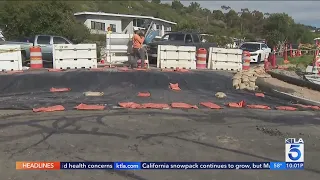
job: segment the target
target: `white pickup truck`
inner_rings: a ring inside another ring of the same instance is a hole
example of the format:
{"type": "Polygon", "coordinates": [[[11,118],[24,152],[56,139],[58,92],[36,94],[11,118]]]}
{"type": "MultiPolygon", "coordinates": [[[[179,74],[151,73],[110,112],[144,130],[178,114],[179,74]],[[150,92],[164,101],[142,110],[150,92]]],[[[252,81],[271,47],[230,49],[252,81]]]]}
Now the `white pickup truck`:
{"type": "Polygon", "coordinates": [[[271,53],[271,48],[268,47],[265,43],[257,42],[244,42],[240,47],[241,50],[245,51],[249,51],[250,53],[251,62],[255,62],[259,63],[263,61],[267,58],[268,58],[270,53],[271,53]]]}

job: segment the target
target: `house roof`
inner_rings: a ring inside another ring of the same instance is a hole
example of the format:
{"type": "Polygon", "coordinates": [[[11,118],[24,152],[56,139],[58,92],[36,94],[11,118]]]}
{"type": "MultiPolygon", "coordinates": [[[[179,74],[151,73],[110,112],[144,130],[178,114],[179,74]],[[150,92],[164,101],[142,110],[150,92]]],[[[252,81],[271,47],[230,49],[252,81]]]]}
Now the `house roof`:
{"type": "Polygon", "coordinates": [[[125,14],[116,14],[112,13],[96,12],[78,12],[74,14],[75,16],[84,15],[91,15],[106,16],[121,17],[132,18],[149,19],[150,19],[163,22],[170,24],[176,25],[177,23],[169,21],[163,19],[157,18],[150,16],[131,15],[125,14]]]}

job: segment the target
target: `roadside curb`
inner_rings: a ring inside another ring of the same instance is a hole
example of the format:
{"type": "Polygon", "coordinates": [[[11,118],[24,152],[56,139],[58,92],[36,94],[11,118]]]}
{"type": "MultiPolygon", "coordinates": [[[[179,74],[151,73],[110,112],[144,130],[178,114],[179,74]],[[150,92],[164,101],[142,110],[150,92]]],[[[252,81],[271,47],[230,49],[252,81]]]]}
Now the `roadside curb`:
{"type": "Polygon", "coordinates": [[[268,71],[268,75],[269,73],[272,77],[288,83],[291,84],[296,85],[302,87],[306,87],[313,90],[320,91],[320,85],[312,83],[308,81],[300,79],[295,78],[281,74],[270,71],[268,71]]]}
{"type": "Polygon", "coordinates": [[[308,105],[320,106],[320,102],[314,101],[307,99],[299,97],[290,94],[288,93],[294,92],[293,90],[286,88],[282,88],[265,82],[262,78],[258,78],[256,81],[256,85],[260,88],[259,89],[267,93],[271,93],[275,96],[279,98],[287,100],[293,102],[291,101],[296,101],[293,103],[299,103],[303,104],[308,105]]]}

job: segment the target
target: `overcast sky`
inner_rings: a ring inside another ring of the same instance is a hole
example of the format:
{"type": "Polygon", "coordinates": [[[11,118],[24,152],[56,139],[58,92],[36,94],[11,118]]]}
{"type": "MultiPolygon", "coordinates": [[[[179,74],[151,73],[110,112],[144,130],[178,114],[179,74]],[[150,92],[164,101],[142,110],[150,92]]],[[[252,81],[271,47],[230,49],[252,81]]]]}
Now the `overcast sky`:
{"type": "MultiPolygon", "coordinates": [[[[241,8],[247,8],[250,10],[257,10],[263,12],[276,13],[280,13],[284,12],[288,14],[293,17],[295,21],[301,23],[318,27],[320,27],[320,1],[213,1],[207,0],[209,1],[196,1],[203,7],[207,8],[211,10],[216,9],[221,9],[222,4],[223,5],[229,6],[233,9],[239,12],[241,8]]],[[[180,0],[184,5],[188,6],[192,1],[186,1],[180,0]]]]}

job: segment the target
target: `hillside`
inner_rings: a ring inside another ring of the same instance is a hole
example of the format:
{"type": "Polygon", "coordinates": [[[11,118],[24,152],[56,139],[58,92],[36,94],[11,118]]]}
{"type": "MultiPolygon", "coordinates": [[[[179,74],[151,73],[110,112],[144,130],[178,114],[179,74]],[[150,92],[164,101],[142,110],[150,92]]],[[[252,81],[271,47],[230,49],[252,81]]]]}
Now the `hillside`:
{"type": "Polygon", "coordinates": [[[270,14],[264,14],[256,10],[242,9],[241,12],[235,12],[231,7],[223,6],[219,9],[211,11],[200,6],[198,2],[193,2],[187,7],[183,6],[178,0],[174,0],[172,4],[162,3],[158,0],[148,1],[135,1],[41,1],[33,1],[32,3],[24,1],[0,1],[0,23],[6,37],[12,38],[18,36],[28,36],[37,33],[54,33],[63,35],[78,42],[83,41],[88,37],[88,32],[76,22],[73,16],[73,12],[86,11],[97,11],[115,13],[142,15],[147,15],[157,17],[176,22],[178,23],[174,30],[189,30],[213,34],[215,35],[215,41],[221,41],[221,37],[231,37],[244,38],[251,40],[263,38],[267,39],[271,46],[286,40],[293,43],[311,43],[315,35],[309,31],[309,27],[300,24],[296,24],[293,19],[286,14],[282,13],[270,14]],[[10,15],[15,13],[15,17],[10,15]]]}

